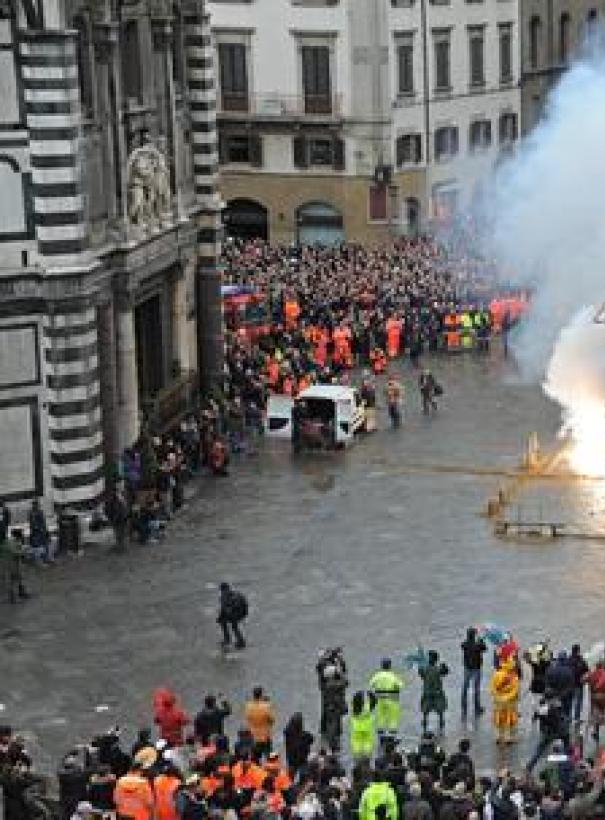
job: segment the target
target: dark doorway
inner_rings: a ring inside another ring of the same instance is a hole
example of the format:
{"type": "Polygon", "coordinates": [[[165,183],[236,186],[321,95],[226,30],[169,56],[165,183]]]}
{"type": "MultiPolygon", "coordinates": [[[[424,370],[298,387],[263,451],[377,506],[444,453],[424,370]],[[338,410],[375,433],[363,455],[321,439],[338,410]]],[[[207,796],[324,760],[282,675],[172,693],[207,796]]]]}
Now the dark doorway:
{"type": "Polygon", "coordinates": [[[420,227],[420,204],[417,198],[408,198],[406,201],[406,218],[408,233],[410,236],[415,237],[418,235],[420,227]]]}
{"type": "Polygon", "coordinates": [[[162,313],[160,296],[156,295],[137,306],[135,312],[136,351],[138,373],[139,393],[142,398],[148,398],[154,396],[164,385],[164,363],[162,329],[162,313]]]}
{"type": "Polygon", "coordinates": [[[261,204],[253,200],[245,199],[234,199],[229,202],[223,216],[225,232],[228,237],[247,240],[252,239],[268,240],[268,213],[266,208],[261,204]]]}
{"type": "Polygon", "coordinates": [[[299,207],[297,211],[298,241],[300,245],[312,245],[333,246],[344,242],[345,238],[342,214],[329,203],[321,202],[309,202],[299,207]]]}

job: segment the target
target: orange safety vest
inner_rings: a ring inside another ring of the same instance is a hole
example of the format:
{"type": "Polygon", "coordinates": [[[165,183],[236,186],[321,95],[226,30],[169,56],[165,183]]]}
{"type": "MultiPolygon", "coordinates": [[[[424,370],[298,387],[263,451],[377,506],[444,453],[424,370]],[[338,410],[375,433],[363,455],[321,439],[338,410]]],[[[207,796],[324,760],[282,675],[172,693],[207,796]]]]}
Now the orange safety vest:
{"type": "Polygon", "coordinates": [[[133,772],[125,775],[118,780],[115,788],[113,797],[117,813],[133,820],[152,820],[154,809],[154,797],[150,783],[145,777],[133,772]]]}
{"type": "Polygon", "coordinates": [[[251,762],[244,768],[244,763],[241,761],[232,768],[235,785],[237,788],[249,790],[250,789],[254,790],[261,789],[266,778],[267,774],[263,768],[256,764],[251,762]]]}
{"type": "Polygon", "coordinates": [[[321,367],[325,367],[327,360],[327,349],[329,338],[328,334],[324,331],[320,332],[317,341],[314,354],[316,364],[321,367]]]}
{"type": "Polygon", "coordinates": [[[280,369],[279,364],[276,359],[270,359],[267,365],[268,381],[270,386],[275,387],[279,380],[280,369]]]}
{"type": "Polygon", "coordinates": [[[155,796],[155,820],[178,820],[178,815],[174,801],[175,793],[181,782],[179,778],[169,774],[160,774],[155,779],[153,785],[155,796]]]}
{"type": "Polygon", "coordinates": [[[292,786],[292,781],[287,771],[279,766],[273,766],[269,763],[265,767],[268,775],[274,777],[274,782],[275,790],[283,792],[292,786]]]}
{"type": "Polygon", "coordinates": [[[212,796],[223,783],[223,779],[214,774],[210,774],[202,779],[201,783],[202,789],[205,795],[209,797],[212,796]]]}
{"type": "Polygon", "coordinates": [[[286,326],[289,330],[296,326],[301,311],[297,301],[293,300],[289,300],[285,302],[284,310],[286,322],[286,326]]]}
{"type": "Polygon", "coordinates": [[[400,321],[394,318],[389,318],[386,323],[387,343],[387,350],[389,358],[394,358],[398,356],[400,351],[400,346],[401,330],[402,326],[400,321]]]}

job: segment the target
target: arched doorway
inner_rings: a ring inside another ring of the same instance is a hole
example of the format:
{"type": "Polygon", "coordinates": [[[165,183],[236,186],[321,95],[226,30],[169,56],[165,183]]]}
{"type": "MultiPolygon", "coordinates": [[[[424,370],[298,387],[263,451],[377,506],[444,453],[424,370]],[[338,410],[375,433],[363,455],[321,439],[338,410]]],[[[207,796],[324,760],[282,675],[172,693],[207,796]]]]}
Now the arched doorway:
{"type": "Polygon", "coordinates": [[[242,239],[268,239],[268,212],[266,207],[256,201],[242,198],[230,200],[223,214],[223,218],[226,235],[233,238],[242,239]]]}
{"type": "Polygon", "coordinates": [[[298,208],[297,212],[298,242],[302,245],[311,245],[315,244],[329,246],[341,243],[345,240],[342,215],[338,210],[328,203],[322,202],[308,202],[298,208]]]}

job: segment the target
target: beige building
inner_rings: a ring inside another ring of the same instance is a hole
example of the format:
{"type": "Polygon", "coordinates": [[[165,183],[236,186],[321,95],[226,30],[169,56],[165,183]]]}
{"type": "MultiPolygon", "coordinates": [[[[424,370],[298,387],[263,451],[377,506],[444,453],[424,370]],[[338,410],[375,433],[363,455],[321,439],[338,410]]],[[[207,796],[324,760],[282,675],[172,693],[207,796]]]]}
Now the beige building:
{"type": "Polygon", "coordinates": [[[591,27],[605,21],[605,0],[521,0],[522,104],[522,124],[523,134],[531,131],[542,115],[548,95],[577,52],[585,43],[591,27]]]}
{"type": "Polygon", "coordinates": [[[374,244],[400,234],[411,234],[435,218],[445,218],[472,200],[502,152],[512,150],[517,137],[520,109],[518,0],[337,0],[208,0],[219,88],[217,110],[221,194],[226,204],[224,223],[227,234],[268,236],[272,241],[334,242],[346,239],[374,244]]]}

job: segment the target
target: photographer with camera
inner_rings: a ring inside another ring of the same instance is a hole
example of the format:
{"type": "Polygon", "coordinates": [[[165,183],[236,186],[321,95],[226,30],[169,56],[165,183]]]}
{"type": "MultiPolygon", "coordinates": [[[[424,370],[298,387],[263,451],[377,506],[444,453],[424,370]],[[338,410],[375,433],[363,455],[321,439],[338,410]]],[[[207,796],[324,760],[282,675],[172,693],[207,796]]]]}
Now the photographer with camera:
{"type": "Polygon", "coordinates": [[[540,736],[535,751],[525,768],[530,773],[553,742],[561,739],[564,749],[569,748],[569,720],[561,700],[558,696],[552,694],[551,689],[547,691],[532,719],[539,722],[540,736]]]}
{"type": "Polygon", "coordinates": [[[320,731],[330,750],[335,752],[340,749],[340,741],[342,734],[342,718],[347,712],[346,691],[348,684],[346,665],[342,649],[339,647],[331,649],[326,649],[321,653],[316,667],[320,692],[321,704],[320,731]]]}

